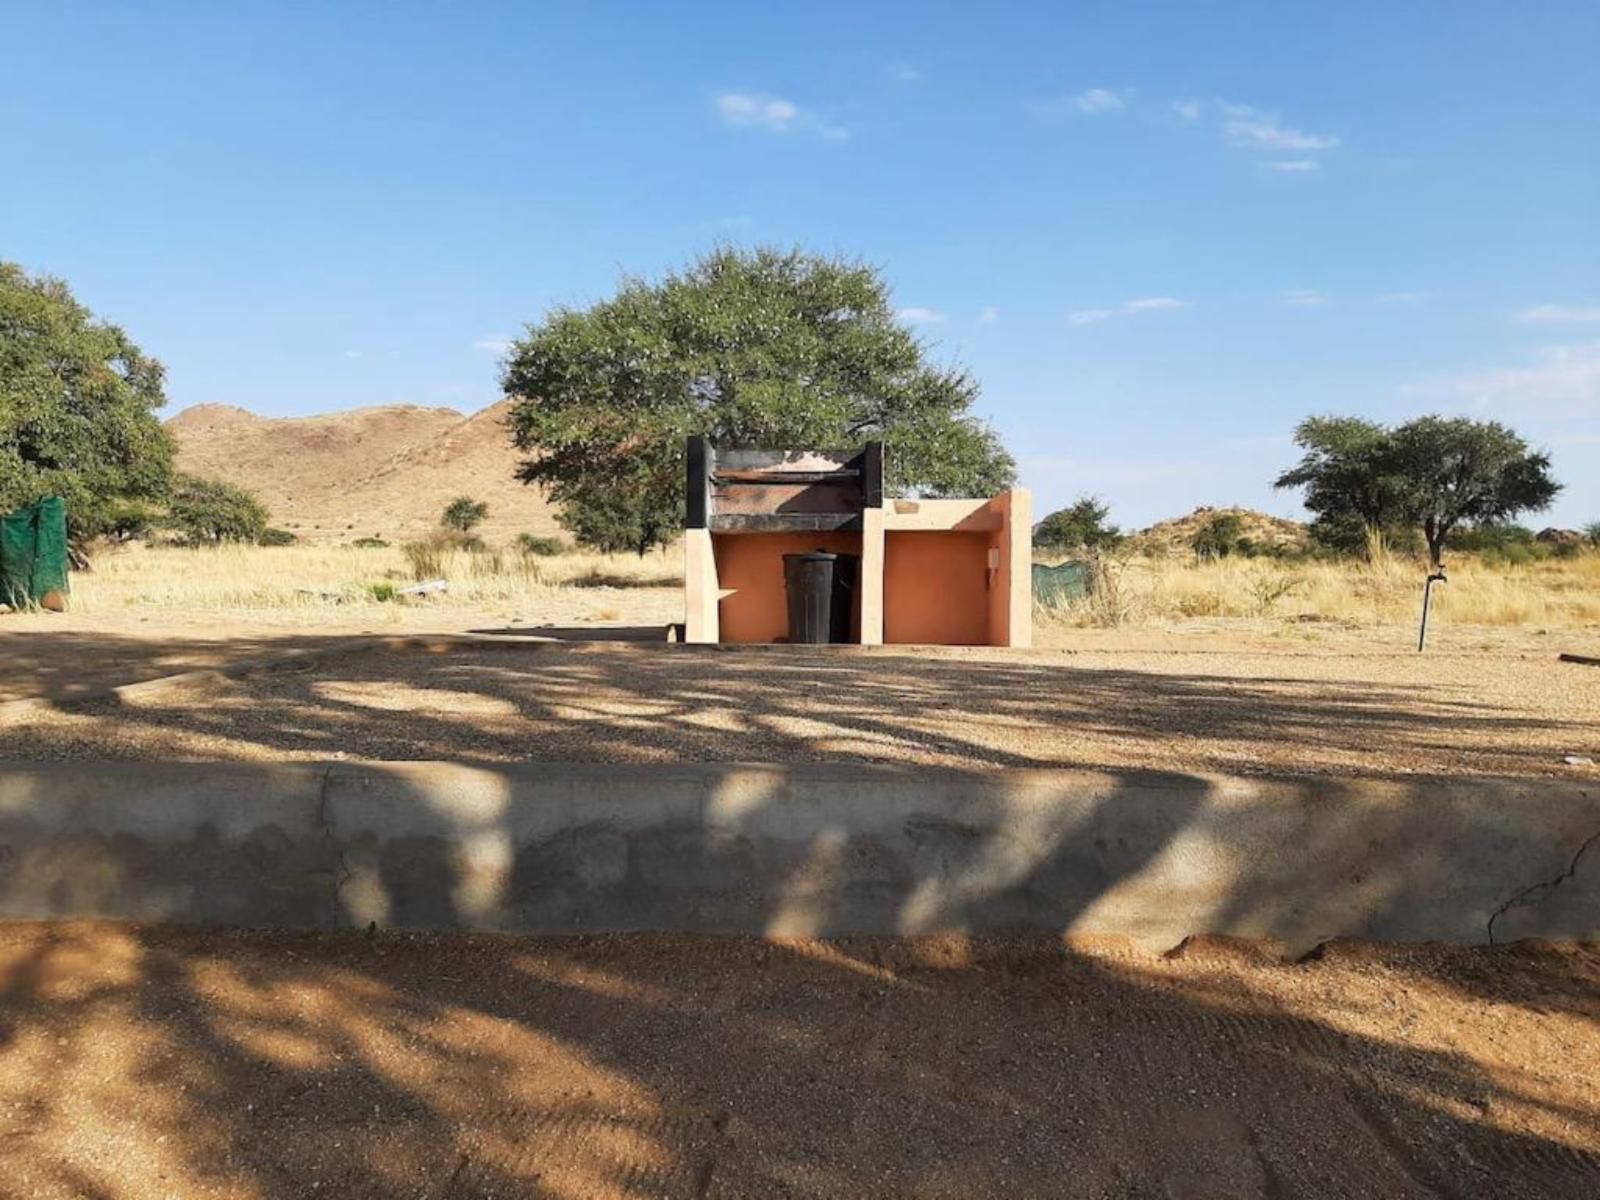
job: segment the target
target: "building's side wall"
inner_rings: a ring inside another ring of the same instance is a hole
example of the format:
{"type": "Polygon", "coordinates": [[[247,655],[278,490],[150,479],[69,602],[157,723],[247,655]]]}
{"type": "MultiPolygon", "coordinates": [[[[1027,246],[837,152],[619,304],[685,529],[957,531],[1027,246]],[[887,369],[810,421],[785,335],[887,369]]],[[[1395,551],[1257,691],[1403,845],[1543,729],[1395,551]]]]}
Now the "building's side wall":
{"type": "Polygon", "coordinates": [[[913,531],[892,529],[886,532],[883,582],[884,642],[894,644],[986,645],[990,642],[987,578],[990,535],[982,531],[913,531]]]}
{"type": "Polygon", "coordinates": [[[884,640],[884,584],[885,542],[884,509],[869,507],[863,511],[862,557],[859,624],[860,642],[865,645],[881,645],[884,640]]]}
{"type": "Polygon", "coordinates": [[[1032,646],[1032,602],[1031,495],[1026,489],[1013,489],[994,498],[989,505],[1000,518],[999,527],[991,536],[991,546],[996,552],[997,565],[988,595],[990,640],[993,645],[1026,648],[1032,646]]]}
{"type": "Polygon", "coordinates": [[[718,599],[719,591],[716,560],[710,531],[703,528],[685,529],[684,545],[685,557],[685,641],[693,643],[716,643],[719,639],[718,599]]]}
{"type": "Polygon", "coordinates": [[[734,643],[771,643],[787,636],[787,594],[784,581],[783,555],[821,550],[854,555],[862,554],[862,534],[850,532],[778,532],[770,533],[714,533],[710,535],[715,557],[715,572],[721,598],[718,613],[720,641],[734,643]]]}

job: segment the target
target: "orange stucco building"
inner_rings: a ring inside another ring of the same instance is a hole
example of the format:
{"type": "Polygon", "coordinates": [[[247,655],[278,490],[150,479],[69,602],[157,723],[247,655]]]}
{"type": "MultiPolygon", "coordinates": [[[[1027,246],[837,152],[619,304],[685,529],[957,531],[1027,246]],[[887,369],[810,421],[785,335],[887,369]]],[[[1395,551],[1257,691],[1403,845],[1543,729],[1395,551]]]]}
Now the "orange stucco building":
{"type": "Polygon", "coordinates": [[[821,452],[719,451],[695,437],[689,443],[687,527],[685,533],[686,639],[692,643],[785,641],[789,626],[784,556],[822,550],[857,559],[848,630],[835,630],[834,640],[871,645],[905,643],[1025,647],[1031,644],[1031,502],[1023,488],[982,499],[884,499],[882,492],[882,452],[876,443],[854,456],[821,452]]]}

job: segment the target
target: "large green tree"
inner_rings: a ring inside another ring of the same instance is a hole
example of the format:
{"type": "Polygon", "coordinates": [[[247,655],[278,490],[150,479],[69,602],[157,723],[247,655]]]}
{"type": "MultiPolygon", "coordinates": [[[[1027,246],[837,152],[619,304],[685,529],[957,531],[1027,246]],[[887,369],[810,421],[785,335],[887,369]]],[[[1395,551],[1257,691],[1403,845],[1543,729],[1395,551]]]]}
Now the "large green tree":
{"type": "Polygon", "coordinates": [[[684,442],[689,434],[707,434],[717,446],[852,449],[877,438],[885,443],[886,485],[893,494],[989,494],[1011,485],[1016,468],[992,430],[971,414],[978,384],[965,370],[930,363],[924,345],[895,318],[888,285],[877,270],[855,262],[791,251],[720,248],[657,283],[627,278],[616,296],[585,310],[558,309],[512,344],[502,382],[513,403],[508,421],[516,446],[528,453],[519,477],[547,488],[564,524],[580,541],[605,549],[644,549],[675,537],[683,520],[684,442]]]}
{"type": "Polygon", "coordinates": [[[1542,510],[1555,498],[1562,486],[1551,477],[1549,454],[1532,450],[1520,436],[1499,422],[1427,416],[1393,427],[1355,418],[1313,417],[1297,426],[1295,441],[1305,452],[1299,464],[1277,477],[1276,487],[1303,489],[1305,506],[1316,514],[1316,523],[1345,536],[1355,531],[1421,530],[1433,565],[1439,566],[1450,533],[1462,527],[1505,523],[1521,513],[1542,510]]]}
{"type": "Polygon", "coordinates": [[[12,263],[0,262],[0,512],[48,495],[66,498],[70,532],[76,538],[104,533],[131,502],[163,499],[171,483],[173,447],[155,412],[165,404],[162,364],[144,355],[119,327],[99,321],[74,299],[66,285],[52,278],[31,276],[12,263]]]}

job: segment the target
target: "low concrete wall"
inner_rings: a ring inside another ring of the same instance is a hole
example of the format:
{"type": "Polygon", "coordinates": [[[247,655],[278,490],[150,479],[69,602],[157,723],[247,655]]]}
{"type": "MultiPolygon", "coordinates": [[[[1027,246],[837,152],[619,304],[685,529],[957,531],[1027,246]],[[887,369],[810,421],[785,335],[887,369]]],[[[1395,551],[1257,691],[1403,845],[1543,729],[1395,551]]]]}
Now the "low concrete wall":
{"type": "Polygon", "coordinates": [[[1600,787],[1541,780],[1248,780],[1156,773],[946,772],[870,766],[333,764],[319,765],[61,763],[0,766],[0,918],[41,918],[67,915],[317,928],[367,925],[566,933],[633,930],[803,934],[1042,931],[1123,934],[1167,946],[1197,931],[1272,938],[1300,948],[1334,936],[1475,942],[1530,936],[1600,937],[1600,787]]]}

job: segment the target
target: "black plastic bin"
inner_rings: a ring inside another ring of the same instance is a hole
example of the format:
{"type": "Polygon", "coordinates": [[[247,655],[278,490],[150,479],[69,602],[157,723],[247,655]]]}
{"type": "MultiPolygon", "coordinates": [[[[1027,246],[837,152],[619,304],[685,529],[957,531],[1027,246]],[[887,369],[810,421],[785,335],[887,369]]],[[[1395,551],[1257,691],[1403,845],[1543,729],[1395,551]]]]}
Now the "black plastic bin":
{"type": "Polygon", "coordinates": [[[854,613],[855,591],[859,575],[859,556],[820,551],[783,555],[788,615],[788,640],[792,643],[813,644],[850,642],[854,613]]]}

